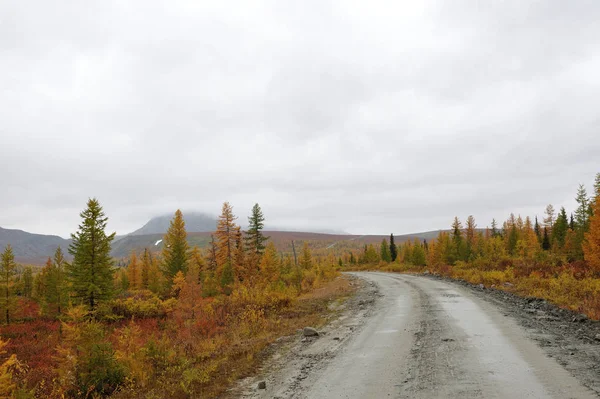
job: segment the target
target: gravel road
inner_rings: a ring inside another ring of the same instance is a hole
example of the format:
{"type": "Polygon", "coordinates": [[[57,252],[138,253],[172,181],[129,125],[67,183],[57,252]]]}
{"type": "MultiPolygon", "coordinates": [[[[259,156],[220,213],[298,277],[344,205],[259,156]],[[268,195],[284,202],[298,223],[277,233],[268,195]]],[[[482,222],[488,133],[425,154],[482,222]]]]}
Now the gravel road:
{"type": "MultiPolygon", "coordinates": [[[[529,308],[507,313],[505,306],[519,307],[509,301],[498,303],[503,297],[491,296],[490,301],[475,289],[455,283],[418,276],[381,273],[351,273],[361,287],[356,296],[346,304],[341,317],[331,322],[317,338],[290,337],[277,348],[277,353],[257,378],[244,381],[238,396],[253,398],[559,398],[597,398],[600,381],[597,359],[600,354],[600,342],[573,341],[574,348],[550,351],[540,346],[540,342],[558,342],[570,333],[564,330],[560,337],[551,327],[544,333],[526,326],[521,318],[534,318],[529,308]],[[266,380],[266,389],[256,389],[257,380],[266,380]],[[563,356],[572,356],[574,367],[567,367],[571,361],[565,361],[563,356]]],[[[543,315],[550,320],[561,324],[560,317],[543,315]]]]}

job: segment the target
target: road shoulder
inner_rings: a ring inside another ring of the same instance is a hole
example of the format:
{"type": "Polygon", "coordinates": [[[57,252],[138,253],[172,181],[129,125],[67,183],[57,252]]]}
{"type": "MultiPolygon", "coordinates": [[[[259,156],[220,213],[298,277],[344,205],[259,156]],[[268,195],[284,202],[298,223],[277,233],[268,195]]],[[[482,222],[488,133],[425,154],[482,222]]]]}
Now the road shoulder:
{"type": "Polygon", "coordinates": [[[491,304],[500,310],[504,316],[512,319],[525,331],[526,335],[540,346],[548,357],[553,358],[584,386],[591,390],[600,396],[600,322],[589,320],[584,316],[568,310],[560,308],[542,299],[521,297],[509,292],[493,288],[488,288],[463,281],[432,275],[424,275],[430,279],[446,281],[467,290],[475,296],[491,304]]]}
{"type": "Polygon", "coordinates": [[[318,329],[319,337],[305,337],[302,330],[298,330],[296,334],[280,338],[267,349],[266,359],[256,375],[243,379],[230,391],[226,397],[231,398],[288,398],[296,396],[310,387],[319,378],[319,371],[325,368],[330,360],[343,351],[349,340],[359,332],[376,309],[376,304],[381,295],[379,289],[375,283],[349,275],[345,275],[356,288],[355,294],[342,303],[332,301],[330,308],[334,315],[328,323],[318,329]],[[259,383],[265,381],[265,389],[259,389],[259,383]]]}

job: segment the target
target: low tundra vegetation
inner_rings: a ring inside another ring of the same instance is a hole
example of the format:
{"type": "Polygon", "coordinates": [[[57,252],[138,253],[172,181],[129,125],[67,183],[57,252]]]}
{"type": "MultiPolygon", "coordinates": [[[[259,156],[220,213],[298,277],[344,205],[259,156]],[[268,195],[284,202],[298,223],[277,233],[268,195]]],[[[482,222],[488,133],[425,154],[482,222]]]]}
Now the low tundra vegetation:
{"type": "Polygon", "coordinates": [[[248,231],[242,232],[229,204],[225,203],[209,248],[188,248],[183,214],[177,210],[165,238],[162,253],[155,253],[147,249],[139,253],[132,253],[124,268],[116,268],[109,254],[114,235],[105,233],[107,219],[97,200],[91,198],[82,214],[82,222],[68,251],[73,258],[68,263],[60,247],[42,270],[19,271],[9,245],[5,250],[0,263],[1,282],[0,317],[4,324],[0,329],[0,397],[33,398],[93,398],[110,396],[117,398],[162,398],[217,397],[236,380],[254,371],[264,348],[280,336],[294,333],[299,327],[322,324],[329,300],[347,296],[351,287],[339,275],[337,262],[313,255],[307,243],[300,249],[298,262],[289,254],[283,256],[262,232],[264,218],[258,204],[253,208],[248,231]]]}

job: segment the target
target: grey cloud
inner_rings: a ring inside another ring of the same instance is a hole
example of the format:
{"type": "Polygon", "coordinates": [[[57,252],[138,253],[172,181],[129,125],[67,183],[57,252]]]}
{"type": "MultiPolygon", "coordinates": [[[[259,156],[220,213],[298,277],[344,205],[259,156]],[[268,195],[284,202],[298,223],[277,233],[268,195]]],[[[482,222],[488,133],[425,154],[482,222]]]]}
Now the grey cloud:
{"type": "Polygon", "coordinates": [[[150,217],[180,208],[218,213],[222,202],[228,199],[243,220],[254,202],[260,202],[271,225],[299,228],[325,228],[360,233],[402,233],[447,227],[453,217],[474,214],[480,226],[511,213],[541,214],[546,202],[572,209],[578,182],[589,184],[598,171],[597,155],[600,150],[597,109],[600,94],[600,5],[593,1],[515,1],[474,4],[468,1],[374,2],[316,1],[291,3],[271,1],[253,2],[252,6],[237,2],[103,2],[95,4],[32,1],[1,4],[0,11],[0,166],[4,172],[0,200],[0,226],[65,236],[77,227],[79,212],[89,196],[98,196],[111,219],[109,227],[123,234],[140,226],[150,217]]]}

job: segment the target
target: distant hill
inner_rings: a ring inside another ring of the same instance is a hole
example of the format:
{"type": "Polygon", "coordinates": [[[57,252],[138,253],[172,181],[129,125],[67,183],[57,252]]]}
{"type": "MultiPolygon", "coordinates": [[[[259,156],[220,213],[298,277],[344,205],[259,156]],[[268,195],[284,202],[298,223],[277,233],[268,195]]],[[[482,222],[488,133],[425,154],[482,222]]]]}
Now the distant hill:
{"type": "MultiPolygon", "coordinates": [[[[291,242],[295,241],[298,246],[305,241],[310,242],[313,248],[322,248],[333,247],[338,243],[351,242],[355,245],[374,244],[379,244],[384,239],[389,240],[389,235],[360,235],[332,234],[309,232],[285,231],[275,231],[264,231],[265,236],[269,236],[279,250],[288,251],[291,247],[291,242]]],[[[127,257],[132,251],[141,252],[146,248],[153,252],[157,252],[162,250],[162,244],[163,234],[149,234],[147,235],[128,235],[113,243],[112,248],[112,255],[117,258],[127,257]]],[[[192,246],[197,246],[201,248],[205,248],[209,245],[211,232],[188,232],[188,243],[192,246]]],[[[395,235],[395,242],[400,243],[417,238],[421,240],[430,240],[438,235],[439,231],[430,231],[421,233],[401,235],[395,235]]]]}
{"type": "MultiPolygon", "coordinates": [[[[208,232],[215,231],[217,218],[204,213],[194,212],[188,212],[183,214],[187,232],[208,232]]],[[[170,221],[174,218],[173,214],[167,214],[151,218],[143,227],[129,234],[129,236],[134,236],[154,234],[165,234],[169,227],[170,221]]]]}
{"type": "MultiPolygon", "coordinates": [[[[217,218],[206,213],[200,212],[183,212],[187,232],[213,232],[216,230],[217,218]]],[[[136,236],[158,234],[165,234],[170,226],[170,222],[174,216],[172,213],[151,218],[145,225],[129,234],[123,236],[121,235],[116,238],[120,240],[128,236],[136,236]]],[[[266,229],[273,231],[298,231],[291,228],[267,225],[266,229]]],[[[328,234],[348,234],[342,231],[322,229],[313,230],[314,232],[328,234]]],[[[237,221],[244,231],[247,227],[245,222],[245,218],[240,217],[237,221]]]]}
{"type": "Polygon", "coordinates": [[[10,243],[13,249],[17,262],[22,263],[43,264],[49,256],[52,256],[59,245],[63,250],[66,254],[70,241],[54,235],[45,235],[29,233],[21,230],[9,229],[0,228],[0,251],[4,250],[5,246],[10,243]]]}
{"type": "MultiPolygon", "coordinates": [[[[53,255],[57,247],[61,246],[66,254],[70,241],[54,235],[33,234],[21,230],[5,229],[0,227],[0,252],[9,242],[13,248],[17,263],[43,265],[48,257],[53,255]]],[[[311,247],[318,248],[324,248],[333,247],[345,242],[351,242],[355,245],[378,244],[384,239],[389,239],[389,235],[364,235],[332,234],[313,232],[283,231],[273,229],[264,233],[270,237],[279,250],[286,251],[291,248],[291,242],[295,241],[299,245],[305,241],[311,242],[311,247]]],[[[171,220],[171,215],[165,215],[151,220],[142,228],[113,242],[111,255],[116,258],[128,257],[132,250],[140,252],[147,248],[154,252],[162,251],[162,240],[171,220]],[[154,233],[145,233],[147,230],[154,233]]],[[[190,246],[207,247],[210,241],[210,236],[216,226],[216,220],[205,214],[191,213],[185,216],[188,233],[188,241],[190,246]],[[205,231],[195,231],[191,229],[202,229],[205,231]]],[[[419,233],[395,236],[395,241],[399,243],[416,238],[430,240],[438,236],[439,230],[419,233]]]]}

